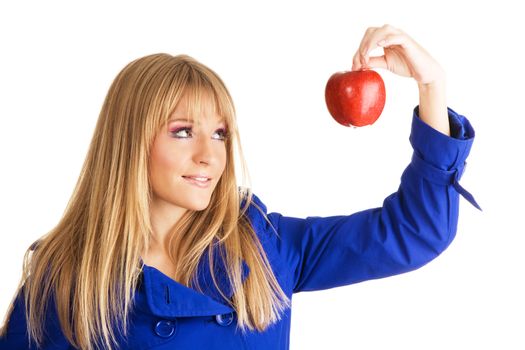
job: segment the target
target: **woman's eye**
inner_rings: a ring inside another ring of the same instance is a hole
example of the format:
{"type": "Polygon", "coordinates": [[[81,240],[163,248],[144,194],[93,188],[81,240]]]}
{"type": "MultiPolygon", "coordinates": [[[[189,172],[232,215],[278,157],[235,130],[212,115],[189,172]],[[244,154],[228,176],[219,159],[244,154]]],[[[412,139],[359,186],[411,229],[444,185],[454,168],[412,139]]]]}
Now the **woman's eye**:
{"type": "Polygon", "coordinates": [[[191,133],[191,128],[189,127],[184,127],[176,129],[170,132],[176,138],[188,138],[191,133]]]}
{"type": "Polygon", "coordinates": [[[214,139],[221,140],[225,140],[227,137],[227,131],[225,129],[221,128],[222,129],[219,129],[214,133],[219,135],[218,137],[214,137],[214,139]]]}
{"type": "MultiPolygon", "coordinates": [[[[185,138],[189,138],[193,136],[192,128],[190,127],[182,127],[174,130],[170,132],[173,137],[182,139],[185,138]]],[[[212,137],[213,139],[225,141],[227,137],[227,131],[223,128],[222,128],[215,131],[212,137]]]]}

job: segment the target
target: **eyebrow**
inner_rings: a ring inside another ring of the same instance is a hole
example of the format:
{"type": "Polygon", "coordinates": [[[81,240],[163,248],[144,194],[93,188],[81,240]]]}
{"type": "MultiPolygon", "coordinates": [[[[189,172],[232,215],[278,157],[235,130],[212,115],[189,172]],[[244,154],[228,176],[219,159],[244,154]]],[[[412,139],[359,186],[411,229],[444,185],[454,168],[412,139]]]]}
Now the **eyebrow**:
{"type": "Polygon", "coordinates": [[[193,120],[192,118],[177,118],[175,119],[171,119],[167,121],[169,122],[180,121],[191,122],[192,124],[193,120]]]}
{"type": "MultiPolygon", "coordinates": [[[[194,120],[191,118],[174,118],[176,119],[172,119],[168,120],[168,123],[172,122],[181,121],[191,123],[193,123],[194,120]]],[[[226,119],[220,119],[218,122],[219,124],[222,123],[226,124],[226,119]]]]}

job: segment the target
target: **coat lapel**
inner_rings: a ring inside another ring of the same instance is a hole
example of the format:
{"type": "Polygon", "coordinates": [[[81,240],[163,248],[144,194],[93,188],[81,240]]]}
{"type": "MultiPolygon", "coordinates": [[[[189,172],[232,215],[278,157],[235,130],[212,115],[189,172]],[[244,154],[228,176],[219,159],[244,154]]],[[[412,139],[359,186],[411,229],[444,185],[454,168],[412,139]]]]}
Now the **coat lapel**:
{"type": "MultiPolygon", "coordinates": [[[[202,293],[195,289],[182,285],[157,269],[153,267],[143,264],[141,284],[137,296],[137,304],[142,305],[146,304],[149,310],[154,314],[160,317],[176,317],[207,316],[228,313],[234,311],[222,297],[213,282],[208,261],[208,252],[206,251],[199,264],[197,277],[202,293]]],[[[220,257],[219,251],[215,247],[214,256],[214,266],[216,281],[223,292],[229,299],[234,294],[227,276],[224,262],[220,257]]],[[[243,260],[242,281],[244,282],[250,272],[248,266],[243,260]]]]}
{"type": "MultiPolygon", "coordinates": [[[[210,268],[210,264],[208,263],[209,257],[208,251],[206,251],[201,259],[198,270],[198,283],[204,293],[219,302],[227,303],[221,295],[219,291],[213,282],[212,275],[210,268]]],[[[228,298],[231,298],[233,294],[233,290],[228,278],[227,271],[224,260],[222,259],[218,248],[215,248],[213,258],[213,265],[216,280],[223,294],[225,294],[228,298]]],[[[249,272],[249,268],[243,259],[242,264],[242,282],[244,282],[249,272]]]]}

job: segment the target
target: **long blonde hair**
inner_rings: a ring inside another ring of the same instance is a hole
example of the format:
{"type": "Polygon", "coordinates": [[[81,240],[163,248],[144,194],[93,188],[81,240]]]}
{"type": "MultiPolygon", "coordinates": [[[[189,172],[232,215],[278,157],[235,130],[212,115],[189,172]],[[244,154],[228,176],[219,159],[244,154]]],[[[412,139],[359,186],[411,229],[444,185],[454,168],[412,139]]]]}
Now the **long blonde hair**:
{"type": "MultiPolygon", "coordinates": [[[[191,116],[197,120],[201,115],[200,108],[205,98],[210,97],[218,114],[225,118],[228,130],[226,167],[207,208],[201,211],[187,211],[174,226],[168,237],[168,250],[176,269],[175,279],[184,285],[191,286],[200,259],[213,242],[220,242],[226,253],[225,264],[234,294],[228,302],[236,310],[239,328],[261,331],[280,319],[283,310],[290,306],[290,301],[280,286],[252,226],[246,216],[247,207],[252,203],[252,194],[249,188],[236,186],[234,144],[237,149],[243,175],[247,175],[238,132],[233,101],[224,83],[214,71],[187,55],[173,56],[161,53],[143,57],[128,64],[115,78],[105,99],[79,179],[59,223],[25,252],[23,272],[16,294],[22,293],[24,297],[28,336],[40,345],[43,340],[43,317],[46,313],[47,302],[52,296],[56,305],[62,331],[71,344],[80,349],[96,349],[98,344],[111,350],[117,343],[116,331],[127,334],[128,317],[141,271],[141,253],[148,248],[152,231],[149,207],[152,194],[148,171],[148,162],[151,146],[156,134],[165,124],[183,96],[187,96],[191,116]],[[242,282],[242,260],[248,265],[250,272],[246,281],[242,282]],[[247,203],[241,208],[243,198],[247,203]]],[[[14,299],[8,310],[0,336],[6,333],[9,319],[14,307],[14,299]]],[[[210,253],[209,262],[214,262],[210,253]]]]}

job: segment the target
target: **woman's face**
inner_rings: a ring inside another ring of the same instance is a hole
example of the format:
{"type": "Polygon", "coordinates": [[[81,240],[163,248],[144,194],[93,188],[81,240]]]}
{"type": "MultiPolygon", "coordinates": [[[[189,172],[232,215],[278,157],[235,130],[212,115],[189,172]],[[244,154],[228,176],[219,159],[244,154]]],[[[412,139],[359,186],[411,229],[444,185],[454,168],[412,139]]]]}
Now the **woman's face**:
{"type": "Polygon", "coordinates": [[[186,121],[188,118],[187,101],[183,98],[170,118],[166,126],[162,128],[155,138],[151,152],[149,163],[150,178],[153,190],[153,207],[161,207],[169,211],[173,209],[180,214],[189,209],[197,211],[205,209],[208,205],[212,194],[224,170],[226,162],[226,124],[219,115],[213,113],[212,105],[206,104],[204,110],[205,114],[198,123],[194,121],[186,121]]]}

